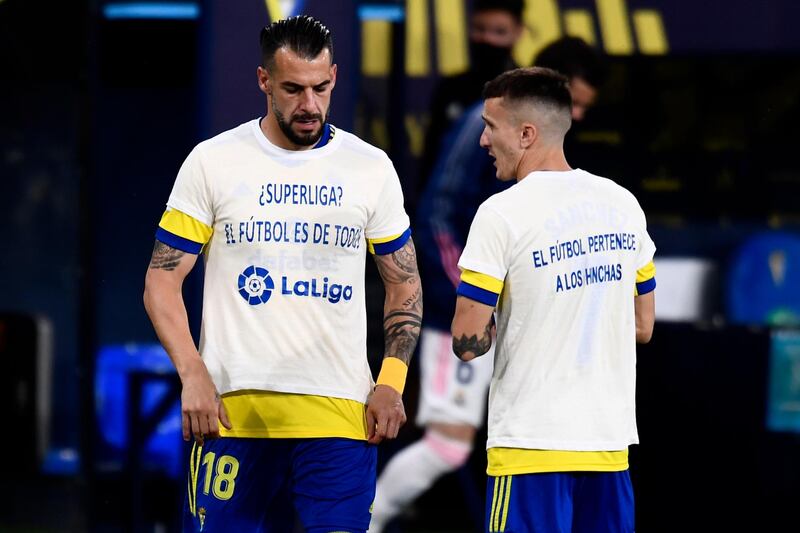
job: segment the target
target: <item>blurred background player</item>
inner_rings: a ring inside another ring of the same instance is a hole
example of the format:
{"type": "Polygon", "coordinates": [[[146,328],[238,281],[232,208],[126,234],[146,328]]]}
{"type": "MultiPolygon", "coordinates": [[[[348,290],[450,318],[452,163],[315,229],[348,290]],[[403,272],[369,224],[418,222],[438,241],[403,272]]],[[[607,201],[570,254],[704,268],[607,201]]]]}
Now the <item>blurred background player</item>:
{"type": "Polygon", "coordinates": [[[485,83],[501,73],[517,66],[512,57],[512,50],[522,34],[523,30],[522,16],[524,5],[524,0],[476,0],[473,5],[469,21],[469,44],[470,66],[466,72],[456,75],[442,78],[436,87],[431,98],[430,113],[430,124],[425,137],[425,146],[421,161],[417,191],[422,192],[441,151],[440,147],[446,134],[467,109],[480,100],[482,88],[485,83]]]}
{"type": "Polygon", "coordinates": [[[443,475],[455,470],[465,463],[470,454],[476,430],[482,423],[486,390],[491,373],[491,361],[488,357],[474,365],[455,360],[450,347],[449,327],[458,276],[456,263],[465,239],[474,210],[485,198],[505,187],[488,172],[492,163],[483,150],[476,150],[481,124],[476,131],[464,122],[464,112],[479,102],[483,85],[500,73],[516,67],[512,57],[512,50],[522,33],[523,0],[478,0],[474,3],[469,23],[470,69],[464,73],[442,79],[435,90],[431,102],[431,120],[420,167],[418,189],[421,193],[416,208],[419,238],[426,243],[421,248],[420,265],[426,290],[434,291],[428,301],[435,309],[426,311],[425,316],[428,332],[421,341],[421,388],[417,424],[426,427],[425,438],[403,450],[388,463],[380,475],[370,532],[381,532],[386,524],[443,475]]]}
{"type": "MultiPolygon", "coordinates": [[[[470,455],[477,430],[484,424],[485,402],[492,371],[492,349],[487,356],[468,362],[453,357],[450,332],[460,274],[457,262],[465,244],[470,225],[479,205],[492,195],[508,188],[512,182],[497,180],[492,158],[478,143],[485,124],[481,116],[483,105],[479,97],[455,122],[440,145],[439,156],[419,200],[415,228],[423,287],[427,296],[420,346],[420,396],[416,423],[426,429],[424,437],[396,454],[389,462],[379,476],[370,532],[378,532],[440,477],[461,467],[470,455]]],[[[574,99],[572,117],[576,122],[584,118],[605,78],[605,57],[580,39],[569,37],[557,40],[542,49],[536,61],[558,66],[570,81],[570,91],[574,99]]]]}
{"type": "Polygon", "coordinates": [[[444,140],[440,157],[421,199],[415,221],[416,238],[419,245],[419,262],[426,302],[420,346],[420,392],[416,424],[426,429],[423,438],[403,449],[391,458],[379,476],[370,533],[381,532],[386,524],[442,476],[461,467],[470,456],[476,431],[484,422],[486,392],[492,372],[491,356],[465,363],[454,357],[449,327],[454,310],[455,291],[460,275],[457,264],[475,211],[482,201],[493,194],[507,188],[509,184],[495,180],[491,159],[478,145],[482,123],[475,120],[471,111],[457,122],[444,140]]]}
{"type": "Polygon", "coordinates": [[[583,120],[589,108],[595,103],[599,89],[606,80],[607,72],[606,58],[594,48],[578,37],[563,37],[551,43],[541,50],[534,61],[534,66],[549,68],[562,74],[568,78],[570,94],[572,99],[571,113],[573,122],[579,122],[583,120]]]}

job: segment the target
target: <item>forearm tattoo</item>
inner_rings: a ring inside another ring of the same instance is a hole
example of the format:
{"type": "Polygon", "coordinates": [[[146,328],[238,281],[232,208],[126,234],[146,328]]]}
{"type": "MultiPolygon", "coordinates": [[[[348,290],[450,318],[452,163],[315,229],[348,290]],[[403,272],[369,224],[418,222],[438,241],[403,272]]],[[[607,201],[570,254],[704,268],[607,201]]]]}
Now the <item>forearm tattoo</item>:
{"type": "Polygon", "coordinates": [[[410,238],[402,248],[387,256],[376,256],[376,260],[381,277],[386,285],[401,285],[398,289],[412,292],[397,307],[385,309],[384,327],[385,347],[385,356],[397,357],[408,364],[416,347],[420,332],[423,305],[422,292],[417,267],[416,256],[413,242],[410,238]]]}
{"type": "Polygon", "coordinates": [[[476,357],[483,355],[490,349],[492,342],[492,336],[491,331],[492,325],[490,321],[486,326],[482,337],[478,338],[477,334],[470,337],[463,335],[458,339],[454,337],[452,344],[454,353],[460,358],[467,353],[473,353],[476,357]]]}
{"type": "Polygon", "coordinates": [[[156,240],[153,250],[149,269],[161,269],[171,271],[177,267],[181,259],[185,254],[185,252],[171,247],[157,240],[156,240]]]}

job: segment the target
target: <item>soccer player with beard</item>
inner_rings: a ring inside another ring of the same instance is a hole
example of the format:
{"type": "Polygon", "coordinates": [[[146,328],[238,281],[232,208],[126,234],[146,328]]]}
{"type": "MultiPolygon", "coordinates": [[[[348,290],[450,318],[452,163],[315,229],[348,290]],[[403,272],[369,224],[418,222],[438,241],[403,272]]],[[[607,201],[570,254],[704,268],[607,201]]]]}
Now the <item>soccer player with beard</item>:
{"type": "Polygon", "coordinates": [[[182,380],[183,438],[193,437],[184,523],[184,531],[258,531],[284,533],[293,529],[295,510],[308,533],[365,532],[376,487],[376,443],[395,436],[406,419],[401,397],[409,361],[419,336],[422,298],[415,253],[398,177],[386,154],[327,122],[337,69],[329,30],[316,19],[302,15],[273,23],[261,31],[262,64],[257,71],[259,87],[266,94],[268,114],[198,144],[181,167],[158,229],[144,294],[147,311],[182,380]],[[367,250],[374,255],[386,292],[384,311],[385,357],[375,386],[367,360],[364,273],[367,250]],[[206,266],[201,338],[198,351],[190,334],[181,285],[202,252],[206,266]]]}

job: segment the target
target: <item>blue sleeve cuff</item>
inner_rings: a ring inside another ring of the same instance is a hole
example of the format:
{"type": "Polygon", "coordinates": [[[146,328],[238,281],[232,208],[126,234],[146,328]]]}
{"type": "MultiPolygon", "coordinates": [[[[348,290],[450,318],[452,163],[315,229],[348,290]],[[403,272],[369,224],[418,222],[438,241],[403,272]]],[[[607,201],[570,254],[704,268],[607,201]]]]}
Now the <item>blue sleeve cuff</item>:
{"type": "Polygon", "coordinates": [[[656,281],[654,277],[650,279],[636,284],[637,291],[637,295],[641,296],[648,293],[653,291],[656,287],[656,281]]]}
{"type": "Polygon", "coordinates": [[[375,255],[385,255],[393,253],[403,247],[411,236],[411,229],[407,228],[402,234],[392,241],[381,243],[373,243],[373,245],[375,255]]]}
{"type": "Polygon", "coordinates": [[[160,227],[159,227],[155,236],[157,240],[171,247],[190,254],[199,255],[203,248],[203,244],[192,241],[174,234],[160,227]]]}
{"type": "Polygon", "coordinates": [[[490,291],[481,288],[462,281],[457,288],[457,294],[471,299],[483,304],[495,307],[499,298],[499,295],[490,291]]]}

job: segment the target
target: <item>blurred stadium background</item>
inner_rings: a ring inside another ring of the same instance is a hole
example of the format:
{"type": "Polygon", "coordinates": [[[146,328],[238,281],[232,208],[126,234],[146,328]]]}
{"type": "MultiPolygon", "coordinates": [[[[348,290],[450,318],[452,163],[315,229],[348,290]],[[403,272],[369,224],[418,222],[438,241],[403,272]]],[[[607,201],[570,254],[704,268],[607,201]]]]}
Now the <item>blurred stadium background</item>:
{"type": "MultiPolygon", "coordinates": [[[[466,24],[470,0],[261,0],[174,2],[0,0],[0,215],[5,239],[0,252],[0,391],[7,426],[0,489],[0,531],[177,531],[185,478],[177,412],[179,386],[140,303],[143,282],[157,222],[180,163],[196,142],[259,115],[265,107],[255,82],[258,31],[268,20],[306,12],[321,19],[333,30],[339,76],[330,120],[388,151],[399,171],[409,204],[413,204],[431,91],[436,78],[467,69],[466,24]]],[[[579,36],[609,55],[611,70],[606,86],[575,137],[571,163],[613,178],[636,193],[649,217],[650,232],[658,246],[657,324],[654,341],[639,351],[639,411],[641,445],[631,450],[639,531],[798,531],[796,511],[800,482],[800,174],[797,164],[800,116],[800,1],[786,0],[526,0],[526,34],[515,50],[516,61],[527,65],[541,47],[564,34],[579,36]]],[[[479,444],[466,467],[442,480],[403,517],[398,532],[478,531],[483,509],[485,454],[479,444]]],[[[373,364],[380,356],[381,284],[371,268],[368,281],[373,364]]],[[[199,322],[201,272],[196,272],[186,295],[195,332],[199,322]]],[[[397,441],[381,447],[380,462],[420,434],[410,423],[397,441]]],[[[414,371],[406,398],[409,415],[416,409],[414,371]]]]}

